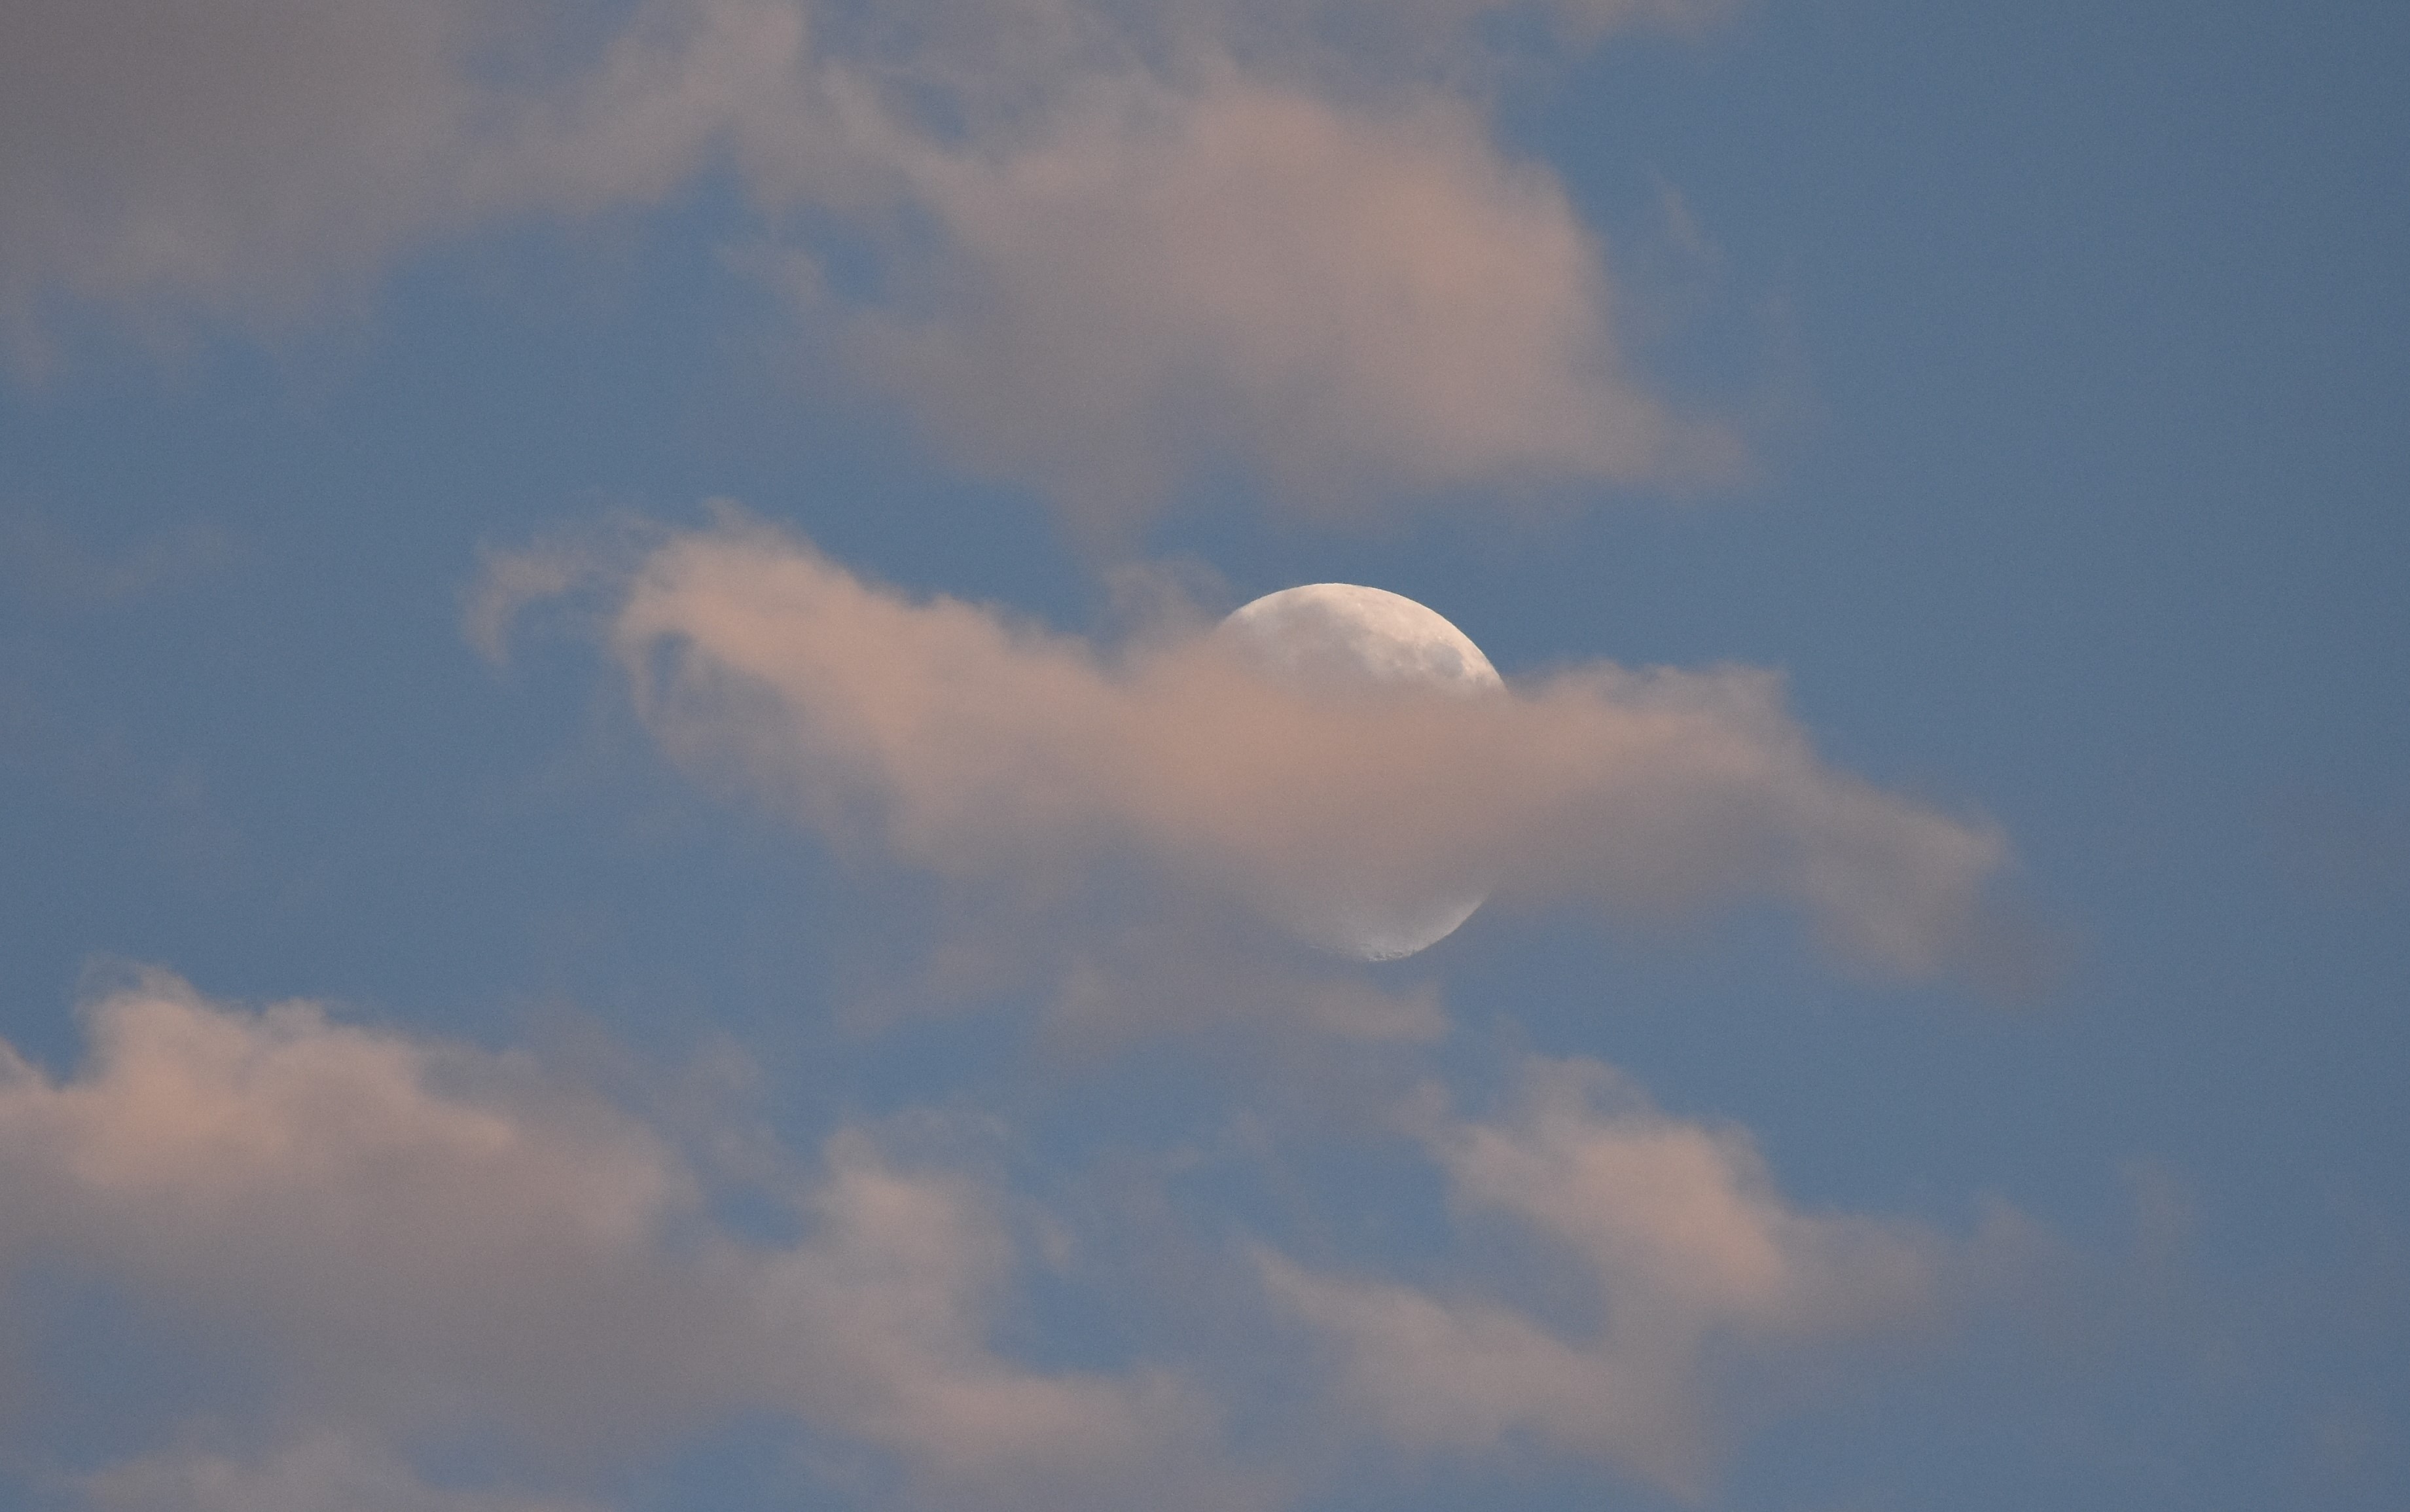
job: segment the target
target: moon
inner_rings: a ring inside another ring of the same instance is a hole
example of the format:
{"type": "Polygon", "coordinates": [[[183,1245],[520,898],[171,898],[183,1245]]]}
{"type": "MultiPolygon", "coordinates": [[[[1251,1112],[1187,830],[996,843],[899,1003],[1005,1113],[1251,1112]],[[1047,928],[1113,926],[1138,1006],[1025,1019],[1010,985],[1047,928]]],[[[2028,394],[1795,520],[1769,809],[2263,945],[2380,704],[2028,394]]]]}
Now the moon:
{"type": "MultiPolygon", "coordinates": [[[[1213,636],[1269,676],[1305,691],[1334,697],[1370,691],[1423,688],[1469,696],[1503,689],[1503,680],[1479,647],[1444,616],[1403,595],[1359,585],[1323,583],[1290,588],[1258,598],[1228,615],[1213,636]]],[[[1279,921],[1299,938],[1334,953],[1373,962],[1413,955],[1452,933],[1487,901],[1486,882],[1429,889],[1405,895],[1373,879],[1274,899],[1279,921]]]]}

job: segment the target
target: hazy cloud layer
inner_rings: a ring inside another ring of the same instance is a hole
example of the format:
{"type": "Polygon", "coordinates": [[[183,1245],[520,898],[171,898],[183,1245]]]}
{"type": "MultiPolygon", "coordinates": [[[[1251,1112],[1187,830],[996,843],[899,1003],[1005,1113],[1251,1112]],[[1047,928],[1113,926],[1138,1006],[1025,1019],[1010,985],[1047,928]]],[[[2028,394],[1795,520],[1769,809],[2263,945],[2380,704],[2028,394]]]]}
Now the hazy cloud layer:
{"type": "MultiPolygon", "coordinates": [[[[665,539],[610,586],[609,631],[643,715],[675,756],[751,788],[839,844],[965,882],[1006,877],[1020,898],[1077,897],[1087,878],[1126,866],[1324,938],[1408,901],[1494,884],[1503,904],[1585,902],[1626,917],[1662,916],[1758,894],[1792,900],[1837,949],[1873,968],[1915,975],[1943,968],[1982,923],[1983,887],[2005,857],[1996,831],[1884,792],[1823,764],[1783,707],[1778,678],[1751,669],[1633,672],[1604,662],[1560,672],[1488,698],[1407,691],[1386,696],[1324,697],[1269,682],[1207,638],[1113,653],[956,600],[919,601],[866,584],[797,538],[740,521],[665,539]]],[[[482,614],[491,623],[510,592],[559,579],[539,562],[504,558],[482,614]]]]}
{"type": "MultiPolygon", "coordinates": [[[[1464,0],[1402,6],[943,4],[814,7],[789,0],[651,0],[637,7],[452,0],[32,0],[0,13],[0,294],[28,356],[56,298],[90,299],[169,321],[188,313],[285,324],[371,282],[391,258],[430,240],[501,222],[659,205],[708,165],[731,165],[755,196],[758,236],[805,328],[913,410],[965,468],[1043,489],[1091,529],[1122,530],[1208,469],[1261,477],[1276,502],[1337,517],[1470,488],[1713,479],[1737,465],[1738,444],[1717,425],[1674,414],[1626,366],[1601,250],[1546,167],[1504,156],[1488,132],[1471,24],[1493,6],[1464,0]],[[839,225],[876,276],[835,282],[801,225],[839,225]]],[[[1625,21],[1692,24],[1714,8],[1665,2],[1557,7],[1561,35],[1576,43],[1625,21]]]]}

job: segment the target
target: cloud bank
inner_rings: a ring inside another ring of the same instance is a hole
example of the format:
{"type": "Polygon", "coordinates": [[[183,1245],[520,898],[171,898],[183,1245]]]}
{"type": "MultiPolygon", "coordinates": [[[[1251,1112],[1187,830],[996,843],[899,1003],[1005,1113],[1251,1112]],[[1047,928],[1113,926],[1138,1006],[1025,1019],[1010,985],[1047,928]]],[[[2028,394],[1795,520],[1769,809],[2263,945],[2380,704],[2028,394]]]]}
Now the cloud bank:
{"type": "MultiPolygon", "coordinates": [[[[1154,1337],[1154,1357],[1075,1371],[1024,1365],[993,1342],[1034,1269],[1006,1212],[1043,1200],[957,1167],[902,1157],[905,1125],[846,1124],[772,1185],[795,1238],[746,1237],[714,1214],[705,1173],[676,1138],[545,1060],[343,1025],[311,1004],[230,1008],[153,972],[86,1006],[90,1059],[64,1080],[0,1054],[0,1372],[34,1407],[0,1417],[0,1466],[36,1464],[66,1504],[109,1512],[359,1507],[374,1512],[573,1512],[732,1419],[776,1419],[816,1447],[791,1473],[852,1505],[916,1508],[1272,1508],[1310,1492],[1328,1446],[1368,1437],[1411,1456],[1492,1450],[1513,1435],[1683,1491],[1702,1483],[1714,1440],[1713,1373],[1795,1342],[1888,1332],[1929,1316],[1950,1243],[1911,1226],[1798,1212],[1776,1193],[1744,1136],[1665,1116],[1594,1062],[1530,1061],[1503,1116],[1466,1118],[1428,1089],[1393,1110],[1405,1151],[1444,1172],[1462,1225],[1502,1216],[1567,1258],[1596,1302],[1586,1318],[1546,1316],[1459,1257],[1460,1291],[1304,1266],[1267,1234],[1129,1285],[1180,1288],[1198,1264],[1253,1279],[1212,1301],[1214,1335],[1304,1328],[1325,1360],[1269,1385],[1294,1410],[1275,1438],[1254,1442],[1227,1427],[1278,1350],[1227,1373],[1206,1340],[1154,1337]],[[121,1376],[88,1400],[60,1364],[90,1347],[88,1298],[138,1324],[154,1372],[131,1405],[121,1376]],[[94,1462],[62,1446],[109,1445],[94,1462]]],[[[1039,1226],[1074,1253],[1110,1218],[1073,1205],[1039,1226]]]]}

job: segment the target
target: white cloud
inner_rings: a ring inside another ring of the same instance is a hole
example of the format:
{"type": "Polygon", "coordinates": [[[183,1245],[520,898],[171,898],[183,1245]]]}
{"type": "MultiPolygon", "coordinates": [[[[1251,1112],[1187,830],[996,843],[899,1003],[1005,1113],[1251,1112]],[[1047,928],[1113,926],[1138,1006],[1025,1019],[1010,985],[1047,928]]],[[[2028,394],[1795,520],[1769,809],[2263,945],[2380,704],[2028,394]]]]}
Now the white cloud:
{"type": "Polygon", "coordinates": [[[1259,1261],[1270,1292],[1330,1344],[1346,1398],[1371,1432],[1418,1450],[1488,1451],[1525,1435],[1557,1452],[1598,1459],[1678,1492],[1697,1493],[1712,1468],[1715,1441],[1710,1362],[1801,1341],[1897,1330],[1935,1311],[1944,1247],[1936,1235],[1901,1224],[1798,1211],[1778,1194],[1746,1133],[1669,1118],[1603,1065],[1533,1060],[1524,1069],[1515,1109],[1495,1123],[1425,1114],[1422,1134],[1448,1179],[1452,1204],[1466,1217],[1503,1217],[1573,1262],[1591,1317],[1571,1327],[1476,1293],[1442,1293],[1391,1282],[1318,1274],[1269,1252],[1259,1261]]]}

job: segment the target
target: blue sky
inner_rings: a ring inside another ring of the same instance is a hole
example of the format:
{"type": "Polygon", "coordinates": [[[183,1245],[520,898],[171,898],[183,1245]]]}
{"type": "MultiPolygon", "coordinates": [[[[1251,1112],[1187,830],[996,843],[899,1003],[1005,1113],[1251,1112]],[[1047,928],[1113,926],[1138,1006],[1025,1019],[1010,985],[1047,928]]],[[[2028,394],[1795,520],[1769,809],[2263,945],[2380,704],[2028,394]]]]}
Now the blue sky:
{"type": "Polygon", "coordinates": [[[36,0],[0,23],[0,1505],[49,1508],[1459,1508],[2393,1507],[2410,1491],[2410,1127],[2398,1087],[2410,1055],[2410,22],[2390,7],[1479,4],[907,4],[36,0]],[[1317,580],[1382,586],[1446,614],[1517,687],[1506,713],[1397,727],[1220,682],[1190,632],[1255,595],[1317,580]],[[1404,963],[1348,965],[1286,938],[1261,903],[1344,862],[1408,871],[1470,850],[1508,881],[1459,934],[1404,963]]]}

